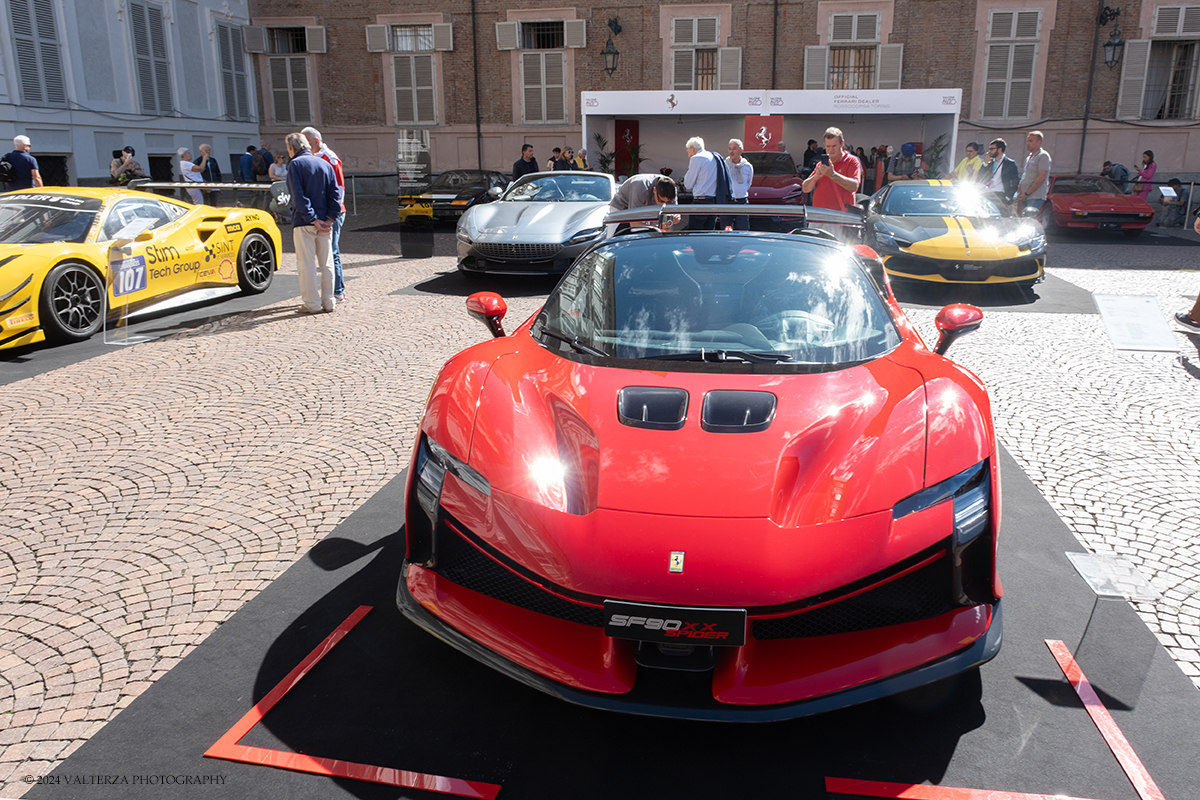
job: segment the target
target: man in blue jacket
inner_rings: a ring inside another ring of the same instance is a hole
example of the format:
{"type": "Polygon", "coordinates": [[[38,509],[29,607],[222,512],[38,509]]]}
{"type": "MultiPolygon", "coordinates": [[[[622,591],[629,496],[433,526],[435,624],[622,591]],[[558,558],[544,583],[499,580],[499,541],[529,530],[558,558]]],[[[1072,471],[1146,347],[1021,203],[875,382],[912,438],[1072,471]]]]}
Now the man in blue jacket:
{"type": "Polygon", "coordinates": [[[285,140],[290,159],[287,169],[287,182],[293,205],[293,236],[302,300],[298,313],[309,314],[333,312],[335,308],[332,233],[334,221],[340,212],[342,196],[333,168],[329,163],[312,154],[308,139],[302,133],[289,133],[285,140]]]}

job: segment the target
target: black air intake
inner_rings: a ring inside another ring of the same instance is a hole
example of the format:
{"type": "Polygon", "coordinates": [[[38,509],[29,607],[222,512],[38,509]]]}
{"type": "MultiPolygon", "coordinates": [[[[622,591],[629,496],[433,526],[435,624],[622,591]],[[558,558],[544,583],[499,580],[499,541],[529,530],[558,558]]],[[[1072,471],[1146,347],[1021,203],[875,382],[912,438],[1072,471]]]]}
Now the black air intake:
{"type": "Polygon", "coordinates": [[[678,430],[682,428],[686,419],[688,400],[688,393],[681,389],[653,387],[626,387],[618,392],[618,414],[620,422],[625,425],[656,430],[678,430]]]}
{"type": "Polygon", "coordinates": [[[702,407],[701,426],[706,431],[717,433],[747,433],[765,431],[770,425],[774,417],[776,406],[776,397],[772,393],[753,391],[711,391],[706,394],[702,407]]]}

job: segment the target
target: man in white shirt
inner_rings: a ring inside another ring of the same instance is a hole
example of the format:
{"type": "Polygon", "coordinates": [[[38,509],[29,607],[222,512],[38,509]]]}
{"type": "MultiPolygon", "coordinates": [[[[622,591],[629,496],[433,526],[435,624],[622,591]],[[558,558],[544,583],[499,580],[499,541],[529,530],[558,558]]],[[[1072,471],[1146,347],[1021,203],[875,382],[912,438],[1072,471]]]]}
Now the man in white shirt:
{"type": "MultiPolygon", "coordinates": [[[[717,184],[717,170],[716,157],[710,152],[704,149],[704,140],[699,137],[693,137],[686,142],[686,148],[689,158],[689,166],[684,179],[685,186],[691,190],[693,204],[712,204],[715,200],[717,184]]],[[[712,230],[716,228],[716,215],[690,215],[688,225],[689,230],[712,230]]]]}
{"type": "MultiPolygon", "coordinates": [[[[728,155],[725,160],[730,178],[730,188],[733,204],[748,204],[748,192],[753,179],[753,165],[741,156],[744,150],[742,139],[729,139],[728,148],[728,155]]],[[[722,218],[722,225],[728,224],[735,230],[749,230],[749,218],[747,214],[722,218]]]]}

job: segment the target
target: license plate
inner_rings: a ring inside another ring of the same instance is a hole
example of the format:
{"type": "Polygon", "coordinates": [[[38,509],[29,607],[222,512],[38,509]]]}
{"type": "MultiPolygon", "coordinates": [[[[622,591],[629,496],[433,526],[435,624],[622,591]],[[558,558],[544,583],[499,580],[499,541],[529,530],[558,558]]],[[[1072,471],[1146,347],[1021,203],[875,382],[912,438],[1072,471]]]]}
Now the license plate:
{"type": "Polygon", "coordinates": [[[1121,223],[1116,221],[1100,221],[1100,229],[1121,229],[1121,223]]]}
{"type": "Polygon", "coordinates": [[[606,636],[662,643],[714,646],[740,646],[745,644],[747,617],[746,609],[718,609],[652,605],[606,600],[604,604],[606,636]]]}

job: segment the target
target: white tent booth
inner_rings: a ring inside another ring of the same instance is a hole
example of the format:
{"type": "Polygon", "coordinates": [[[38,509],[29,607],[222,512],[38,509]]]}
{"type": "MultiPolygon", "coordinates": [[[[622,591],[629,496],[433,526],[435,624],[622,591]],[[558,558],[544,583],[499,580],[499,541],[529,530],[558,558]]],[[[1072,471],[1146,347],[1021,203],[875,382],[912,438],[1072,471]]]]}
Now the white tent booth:
{"type": "Polygon", "coordinates": [[[585,92],[581,93],[582,135],[593,168],[597,167],[598,150],[594,135],[598,133],[607,140],[609,150],[618,151],[628,143],[640,144],[641,172],[656,172],[669,167],[678,181],[687,170],[686,140],[700,135],[708,149],[724,155],[729,138],[746,139],[746,149],[777,149],[781,140],[800,166],[809,138],[820,142],[825,128],[835,126],[842,130],[849,146],[869,149],[886,144],[897,149],[905,142],[923,143],[925,155],[936,137],[945,133],[948,146],[941,161],[942,174],[947,174],[957,162],[957,132],[962,91],[958,88],[853,91],[831,90],[646,91],[585,92]],[[763,127],[775,133],[765,148],[748,137],[763,127]]]}

